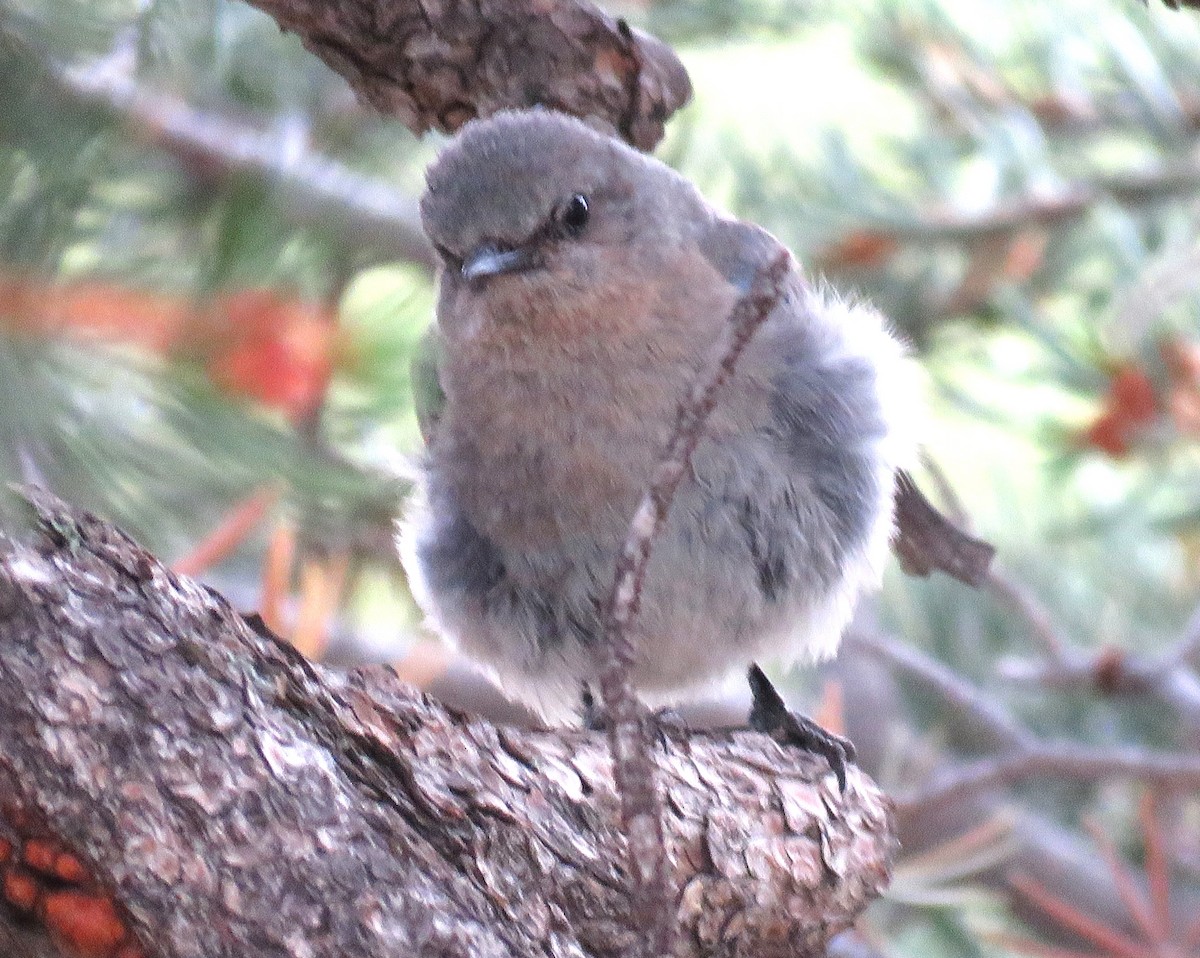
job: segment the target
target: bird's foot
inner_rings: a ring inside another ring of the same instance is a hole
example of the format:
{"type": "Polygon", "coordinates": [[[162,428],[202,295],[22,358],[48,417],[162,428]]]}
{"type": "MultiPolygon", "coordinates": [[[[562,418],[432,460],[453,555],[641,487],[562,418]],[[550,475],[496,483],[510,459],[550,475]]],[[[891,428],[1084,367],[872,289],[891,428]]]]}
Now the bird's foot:
{"type": "Polygon", "coordinates": [[[592,692],[590,687],[585,683],[582,687],[580,700],[581,704],[581,718],[584,728],[590,731],[606,731],[609,724],[608,714],[592,692]]]}
{"type": "MultiPolygon", "coordinates": [[[[662,708],[650,713],[643,713],[643,722],[655,737],[659,745],[665,748],[673,741],[684,741],[691,730],[679,711],[669,708],[662,708]]],[[[606,711],[593,694],[589,686],[584,684],[581,695],[581,712],[583,726],[590,731],[608,731],[611,721],[606,711]]]]}
{"type": "Polygon", "coordinates": [[[687,721],[679,711],[670,707],[664,707],[654,711],[650,717],[664,745],[673,740],[685,741],[691,733],[691,729],[687,721]]]}
{"type": "Polygon", "coordinates": [[[855,762],[856,750],[849,740],[829,732],[810,718],[788,710],[781,697],[768,678],[757,665],[752,665],[748,673],[753,699],[749,720],[750,727],[768,735],[781,744],[795,747],[825,757],[836,777],[840,791],[845,792],[847,765],[855,762]]]}

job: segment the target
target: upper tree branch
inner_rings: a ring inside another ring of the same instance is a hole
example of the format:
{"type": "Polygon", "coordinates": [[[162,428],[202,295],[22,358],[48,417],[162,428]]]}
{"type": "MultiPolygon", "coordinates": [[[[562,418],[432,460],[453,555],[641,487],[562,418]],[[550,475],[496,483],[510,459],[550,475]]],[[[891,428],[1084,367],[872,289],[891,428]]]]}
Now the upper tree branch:
{"type": "Polygon", "coordinates": [[[632,29],[584,0],[376,0],[247,0],[267,12],[348,81],[363,99],[420,134],[431,128],[452,133],[469,120],[505,109],[542,105],[606,123],[625,140],[645,151],[661,140],[664,122],[691,97],[688,75],[673,51],[652,37],[632,29]]]}
{"type": "MultiPolygon", "coordinates": [[[[454,715],[412,692],[385,670],[330,673],[255,630],[216,595],[171,573],[113,528],[39,495],[42,541],[0,556],[0,794],[10,803],[0,817],[0,833],[34,816],[81,857],[123,908],[132,931],[157,956],[206,956],[617,955],[641,932],[630,925],[618,804],[602,736],[580,730],[537,731],[506,729],[454,715]]],[[[661,744],[659,755],[681,954],[817,955],[830,934],[847,925],[885,881],[894,847],[885,799],[856,769],[842,798],[821,761],[782,750],[760,735],[702,734],[661,744]]]]}

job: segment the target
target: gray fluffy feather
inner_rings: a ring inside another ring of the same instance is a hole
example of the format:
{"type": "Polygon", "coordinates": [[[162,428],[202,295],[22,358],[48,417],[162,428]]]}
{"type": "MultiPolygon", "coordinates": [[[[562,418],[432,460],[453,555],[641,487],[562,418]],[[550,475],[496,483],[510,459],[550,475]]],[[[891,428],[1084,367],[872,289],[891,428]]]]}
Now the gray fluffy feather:
{"type": "MultiPolygon", "coordinates": [[[[569,119],[550,113],[508,114],[469,125],[432,168],[421,209],[429,236],[452,256],[463,256],[479,242],[540,243],[557,201],[578,191],[595,202],[594,228],[575,243],[545,240],[536,271],[477,288],[445,270],[439,312],[447,358],[440,371],[449,401],[400,541],[414,589],[435,628],[493,670],[505,687],[548,713],[575,705],[581,682],[595,680],[594,650],[618,550],[684,391],[708,359],[729,307],[779,245],[766,231],[718,216],[687,181],[666,167],[569,119]],[[621,325],[604,309],[586,313],[597,283],[646,312],[621,325]],[[538,337],[541,310],[583,331],[567,342],[538,337]],[[574,457],[597,466],[596,492],[568,471],[574,457]],[[637,398],[646,408],[612,412],[637,398]],[[653,283],[657,297],[637,296],[653,283]],[[500,345],[480,346],[494,332],[500,345]]],[[[764,657],[814,660],[833,653],[858,592],[877,582],[891,529],[891,501],[896,470],[910,454],[904,390],[896,375],[903,353],[876,313],[810,288],[796,268],[777,307],[748,348],[654,545],[634,637],[643,656],[633,677],[647,699],[668,700],[764,657]]]]}

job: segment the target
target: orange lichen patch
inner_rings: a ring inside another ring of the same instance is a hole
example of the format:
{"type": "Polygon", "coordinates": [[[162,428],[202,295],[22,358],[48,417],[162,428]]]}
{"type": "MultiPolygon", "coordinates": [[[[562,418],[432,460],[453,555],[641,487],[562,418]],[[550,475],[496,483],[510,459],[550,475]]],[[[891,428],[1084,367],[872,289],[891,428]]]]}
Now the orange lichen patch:
{"type": "Polygon", "coordinates": [[[127,937],[126,929],[109,898],[76,889],[66,889],[45,894],[39,908],[39,913],[53,938],[81,958],[110,958],[127,937]]]}
{"type": "Polygon", "coordinates": [[[31,911],[36,903],[40,888],[33,875],[27,871],[18,867],[11,867],[5,870],[3,877],[3,894],[5,899],[9,904],[22,911],[31,911]]]}
{"type": "Polygon", "coordinates": [[[83,861],[48,831],[36,816],[12,806],[0,807],[0,820],[15,833],[12,840],[0,839],[0,898],[9,906],[37,920],[67,958],[145,958],[145,953],[132,939],[114,899],[93,877],[83,861]]]}
{"type": "Polygon", "coordinates": [[[80,860],[70,853],[65,851],[59,853],[54,861],[53,874],[61,881],[77,885],[87,882],[90,878],[88,871],[80,860]]]}
{"type": "Polygon", "coordinates": [[[88,882],[90,878],[89,873],[81,861],[63,847],[62,843],[51,837],[28,838],[24,843],[21,852],[21,860],[29,868],[41,874],[69,884],[78,885],[88,882]]]}
{"type": "Polygon", "coordinates": [[[43,874],[53,874],[54,862],[60,850],[58,844],[49,839],[39,838],[27,839],[22,850],[22,859],[27,866],[43,874]]]}

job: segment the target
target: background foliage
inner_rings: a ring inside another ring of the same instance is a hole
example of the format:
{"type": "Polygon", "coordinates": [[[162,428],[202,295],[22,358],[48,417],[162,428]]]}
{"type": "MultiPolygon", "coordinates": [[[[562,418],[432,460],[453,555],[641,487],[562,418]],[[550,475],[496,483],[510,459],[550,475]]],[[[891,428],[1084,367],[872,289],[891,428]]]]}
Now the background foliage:
{"type": "MultiPolygon", "coordinates": [[[[660,154],[733,212],[777,232],[813,272],[877,302],[912,341],[927,375],[929,487],[951,486],[975,529],[998,546],[1003,576],[984,592],[892,574],[872,623],[970,683],[1037,735],[1093,747],[1200,750],[1193,609],[1200,577],[1200,17],[1120,0],[805,3],[800,0],[668,0],[617,9],[678,47],[692,75],[697,100],[671,124],[660,154]],[[1140,662],[1175,665],[1183,699],[1123,685],[1140,662]]],[[[0,15],[0,479],[41,483],[118,521],[159,553],[204,576],[312,652],[348,659],[401,656],[415,627],[390,541],[417,438],[407,360],[432,311],[432,275],[418,250],[395,238],[413,233],[422,169],[438,147],[356,104],[344,83],[262,15],[237,2],[5,0],[0,15]]],[[[1175,894],[1177,926],[1200,890],[1200,802],[1184,794],[1137,808],[1138,776],[995,792],[1001,801],[960,836],[941,835],[903,868],[891,901],[874,910],[859,942],[895,954],[979,954],[1037,950],[1030,938],[1097,952],[1097,939],[1048,919],[1049,907],[1016,878],[990,879],[1018,843],[1011,807],[1033,808],[1102,873],[1103,849],[1078,831],[1089,814],[1136,865],[1160,832],[1170,839],[1147,884],[1175,894]]],[[[883,750],[871,771],[900,793],[917,787],[947,755],[969,756],[980,748],[926,681],[902,683],[902,704],[865,731],[883,750]]],[[[847,723],[861,741],[852,665],[839,672],[847,723]]],[[[16,525],[19,512],[5,501],[0,524],[16,525]]]]}

